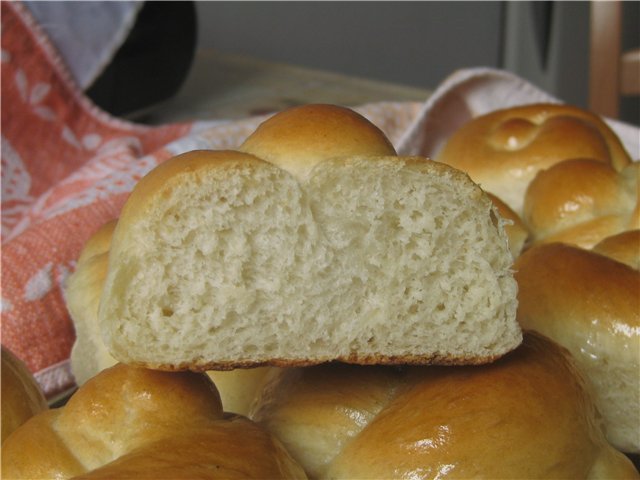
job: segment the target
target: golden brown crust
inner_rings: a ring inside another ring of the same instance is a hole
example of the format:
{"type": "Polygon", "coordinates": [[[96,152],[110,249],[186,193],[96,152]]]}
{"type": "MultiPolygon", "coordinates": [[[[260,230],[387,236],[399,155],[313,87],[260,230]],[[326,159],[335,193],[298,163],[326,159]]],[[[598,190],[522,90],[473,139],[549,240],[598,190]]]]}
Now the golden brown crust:
{"type": "Polygon", "coordinates": [[[635,227],[634,211],[637,207],[638,199],[638,183],[632,177],[640,172],[635,165],[628,166],[621,172],[616,171],[611,165],[597,161],[586,159],[575,159],[561,162],[544,171],[540,171],[529,185],[525,197],[523,219],[533,234],[533,244],[557,242],[569,243],[589,249],[604,238],[635,227]]]}
{"type": "Polygon", "coordinates": [[[1,438],[2,444],[12,432],[34,415],[46,409],[47,405],[44,395],[40,387],[25,364],[10,351],[2,345],[1,354],[1,405],[2,425],[1,438]]]}
{"type": "Polygon", "coordinates": [[[631,462],[608,445],[599,426],[599,418],[588,390],[566,350],[541,335],[529,332],[519,348],[490,365],[461,367],[368,367],[334,364],[304,369],[289,369],[279,372],[265,388],[251,416],[276,434],[311,477],[320,478],[493,478],[639,478],[631,462]]]}
{"type": "Polygon", "coordinates": [[[281,112],[262,123],[241,145],[240,151],[247,152],[281,167],[299,177],[305,177],[315,164],[325,159],[348,156],[396,156],[395,149],[381,130],[359,114],[347,108],[333,105],[317,104],[290,108],[281,112]]]}
{"type": "Polygon", "coordinates": [[[608,257],[625,264],[637,270],[640,270],[640,229],[636,229],[627,231],[605,238],[591,249],[595,252],[608,257]]]}
{"type": "Polygon", "coordinates": [[[567,159],[586,158],[609,164],[618,172],[632,161],[617,136],[599,117],[587,111],[568,105],[534,104],[500,110],[475,118],[454,133],[436,159],[465,171],[486,190],[498,196],[516,212],[520,215],[525,189],[537,172],[567,159]]]}
{"type": "Polygon", "coordinates": [[[140,475],[151,475],[155,478],[222,478],[245,475],[254,478],[305,478],[302,471],[279,444],[263,430],[246,419],[224,417],[216,387],[206,375],[188,372],[180,373],[158,372],[119,364],[102,372],[80,388],[63,407],[37,415],[16,431],[2,447],[2,464],[3,478],[65,478],[85,474],[90,478],[133,478],[140,475]],[[247,462],[247,452],[252,452],[253,465],[247,462]]]}
{"type": "Polygon", "coordinates": [[[640,380],[638,373],[640,366],[640,272],[624,264],[594,252],[563,244],[549,244],[531,248],[518,258],[514,266],[519,288],[518,320],[523,328],[536,330],[548,336],[570,350],[581,370],[593,386],[599,408],[606,420],[608,438],[619,449],[629,452],[640,452],[640,435],[637,429],[630,426],[640,424],[640,380]]]}

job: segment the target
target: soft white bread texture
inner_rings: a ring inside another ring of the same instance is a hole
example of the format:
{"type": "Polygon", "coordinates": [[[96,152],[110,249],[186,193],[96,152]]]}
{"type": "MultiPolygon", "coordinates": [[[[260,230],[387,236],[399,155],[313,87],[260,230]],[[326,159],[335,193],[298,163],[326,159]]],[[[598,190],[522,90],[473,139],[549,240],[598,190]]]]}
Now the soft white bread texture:
{"type": "Polygon", "coordinates": [[[47,404],[43,392],[35,379],[25,364],[10,351],[2,345],[1,352],[1,394],[0,398],[1,404],[1,442],[3,443],[10,434],[31,417],[47,408],[47,404]]]}
{"type": "Polygon", "coordinates": [[[558,163],[546,170],[539,172],[529,186],[525,196],[523,218],[531,232],[533,244],[560,242],[572,244],[589,249],[605,238],[627,230],[640,228],[640,199],[639,195],[640,173],[640,163],[632,163],[618,172],[609,164],[587,159],[576,159],[558,163]]]}
{"type": "Polygon", "coordinates": [[[65,406],[40,413],[16,430],[2,446],[2,479],[126,478],[207,479],[252,478],[306,478],[304,472],[276,439],[262,428],[242,416],[224,416],[215,386],[206,375],[187,372],[158,372],[119,364],[104,371],[84,384],[71,398],[65,406]]]}
{"type": "MultiPolygon", "coordinates": [[[[71,354],[71,366],[76,382],[80,386],[103,370],[118,362],[111,356],[102,339],[98,323],[98,307],[106,275],[112,235],[117,221],[113,220],[104,225],[90,237],[81,252],[74,272],[69,278],[64,290],[66,303],[75,327],[76,337],[71,354]]],[[[221,398],[224,411],[246,415],[257,391],[262,385],[264,377],[271,367],[257,367],[250,369],[238,369],[226,371],[211,371],[207,372],[215,383],[221,398]]]]}
{"type": "Polygon", "coordinates": [[[533,104],[499,110],[474,118],[454,133],[435,159],[467,172],[483,189],[496,195],[521,216],[525,192],[529,184],[538,172],[564,160],[583,158],[590,159],[610,165],[618,172],[632,161],[619,139],[603,120],[593,113],[569,105],[533,104]]]}
{"type": "Polygon", "coordinates": [[[251,417],[273,432],[306,470],[309,477],[317,479],[379,479],[488,478],[533,479],[540,478],[605,479],[640,478],[632,463],[608,444],[600,427],[600,419],[582,378],[577,372],[568,352],[547,338],[528,332],[520,347],[492,364],[462,367],[395,367],[330,364],[315,367],[283,369],[270,380],[251,417]]]}
{"type": "MultiPolygon", "coordinates": [[[[368,142],[363,154],[312,160],[312,170],[294,174],[248,153],[229,151],[194,151],[166,161],[140,180],[124,207],[114,234],[106,282],[99,313],[105,341],[113,356],[123,362],[164,369],[220,369],[253,365],[313,364],[336,359],[358,363],[482,363],[495,359],[519,345],[522,333],[515,320],[516,286],[511,270],[512,259],[501,219],[486,194],[464,174],[446,165],[420,158],[370,155],[368,142]]],[[[341,144],[341,136],[358,135],[360,130],[346,127],[316,142],[341,144]]],[[[341,149],[334,145],[330,154],[337,155],[341,149]]]]}
{"type": "Polygon", "coordinates": [[[597,404],[605,419],[607,435],[610,442],[620,450],[631,453],[640,453],[640,344],[640,272],[624,264],[590,251],[563,244],[549,244],[529,249],[518,258],[515,265],[519,291],[518,319],[523,328],[536,330],[550,337],[568,349],[574,357],[578,366],[594,388],[597,404]]]}
{"type": "Polygon", "coordinates": [[[505,203],[493,194],[488,193],[488,195],[494,205],[497,209],[501,217],[506,220],[505,225],[505,230],[508,239],[511,252],[514,259],[517,258],[526,246],[530,237],[530,233],[528,228],[518,214],[517,214],[505,203]]]}

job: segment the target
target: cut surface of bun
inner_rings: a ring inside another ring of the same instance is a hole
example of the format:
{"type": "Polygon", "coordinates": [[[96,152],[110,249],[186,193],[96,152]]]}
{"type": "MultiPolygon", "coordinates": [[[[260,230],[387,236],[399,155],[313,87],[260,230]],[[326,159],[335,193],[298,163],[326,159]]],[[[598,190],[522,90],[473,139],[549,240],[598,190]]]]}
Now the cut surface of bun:
{"type": "Polygon", "coordinates": [[[306,478],[304,472],[276,439],[262,428],[242,416],[224,416],[216,388],[207,375],[188,372],[159,372],[119,364],[104,371],[84,384],[63,407],[45,411],[33,417],[13,433],[2,446],[2,474],[5,479],[76,478],[155,478],[179,479],[276,478],[306,478]]]}
{"type": "Polygon", "coordinates": [[[515,320],[516,286],[510,269],[512,261],[502,223],[485,193],[462,173],[443,164],[420,158],[354,156],[329,159],[315,164],[305,179],[299,180],[285,170],[249,154],[230,151],[195,151],[175,157],[157,167],[139,182],[124,207],[115,230],[99,317],[107,347],[119,361],[164,369],[221,369],[254,365],[312,364],[337,359],[358,363],[483,363],[494,359],[515,348],[521,342],[521,332],[515,320]]]}
{"type": "Polygon", "coordinates": [[[605,419],[607,435],[611,443],[620,450],[630,453],[640,453],[640,379],[640,272],[624,264],[588,250],[561,244],[548,244],[529,249],[517,259],[515,266],[519,290],[518,319],[523,328],[535,330],[550,337],[570,351],[580,369],[593,386],[598,407],[605,419]]]}
{"type": "Polygon", "coordinates": [[[409,367],[357,366],[333,363],[314,367],[283,369],[270,379],[250,416],[280,439],[291,454],[306,470],[309,477],[318,479],[465,478],[572,478],[605,479],[640,478],[631,461],[608,444],[600,427],[600,419],[589,392],[567,351],[544,336],[526,332],[524,341],[519,348],[489,365],[455,367],[419,366],[409,367]]]}
{"type": "Polygon", "coordinates": [[[524,195],[528,185],[538,172],[564,160],[580,158],[590,159],[608,164],[618,171],[622,170],[631,160],[620,140],[609,126],[596,115],[574,106],[551,104],[533,104],[498,110],[472,119],[450,137],[436,159],[467,172],[483,189],[496,195],[514,210],[518,215],[522,215],[524,195]]]}

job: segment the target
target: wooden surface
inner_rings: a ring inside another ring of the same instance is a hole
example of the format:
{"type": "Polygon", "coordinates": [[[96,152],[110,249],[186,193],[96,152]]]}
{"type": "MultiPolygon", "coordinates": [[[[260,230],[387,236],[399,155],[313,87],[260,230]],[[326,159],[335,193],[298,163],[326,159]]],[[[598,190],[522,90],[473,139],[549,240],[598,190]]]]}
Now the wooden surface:
{"type": "Polygon", "coordinates": [[[180,90],[174,97],[163,103],[127,116],[128,120],[154,125],[179,121],[237,119],[277,111],[290,106],[308,103],[332,103],[347,106],[356,106],[371,102],[388,101],[425,101],[430,94],[429,90],[394,84],[301,67],[264,61],[252,58],[220,53],[214,50],[199,50],[196,54],[191,70],[180,90]]]}

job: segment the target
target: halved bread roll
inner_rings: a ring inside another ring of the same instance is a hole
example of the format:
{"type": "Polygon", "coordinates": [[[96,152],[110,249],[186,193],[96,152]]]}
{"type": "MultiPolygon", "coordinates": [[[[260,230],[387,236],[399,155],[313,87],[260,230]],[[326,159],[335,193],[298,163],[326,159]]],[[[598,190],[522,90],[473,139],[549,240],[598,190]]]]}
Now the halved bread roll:
{"type": "Polygon", "coordinates": [[[515,348],[521,342],[521,331],[515,320],[516,286],[510,269],[512,262],[502,222],[487,195],[464,174],[446,165],[420,158],[372,155],[367,141],[360,154],[350,146],[341,157],[340,136],[358,135],[349,118],[344,128],[329,129],[334,134],[311,140],[336,146],[329,149],[328,157],[301,157],[302,170],[284,164],[282,152],[276,152],[271,163],[247,153],[232,151],[195,151],[172,158],[140,180],[123,209],[114,235],[99,317],[107,347],[119,361],[164,369],[216,369],[258,365],[308,365],[336,359],[357,363],[430,363],[459,364],[488,362],[515,348]]]}

